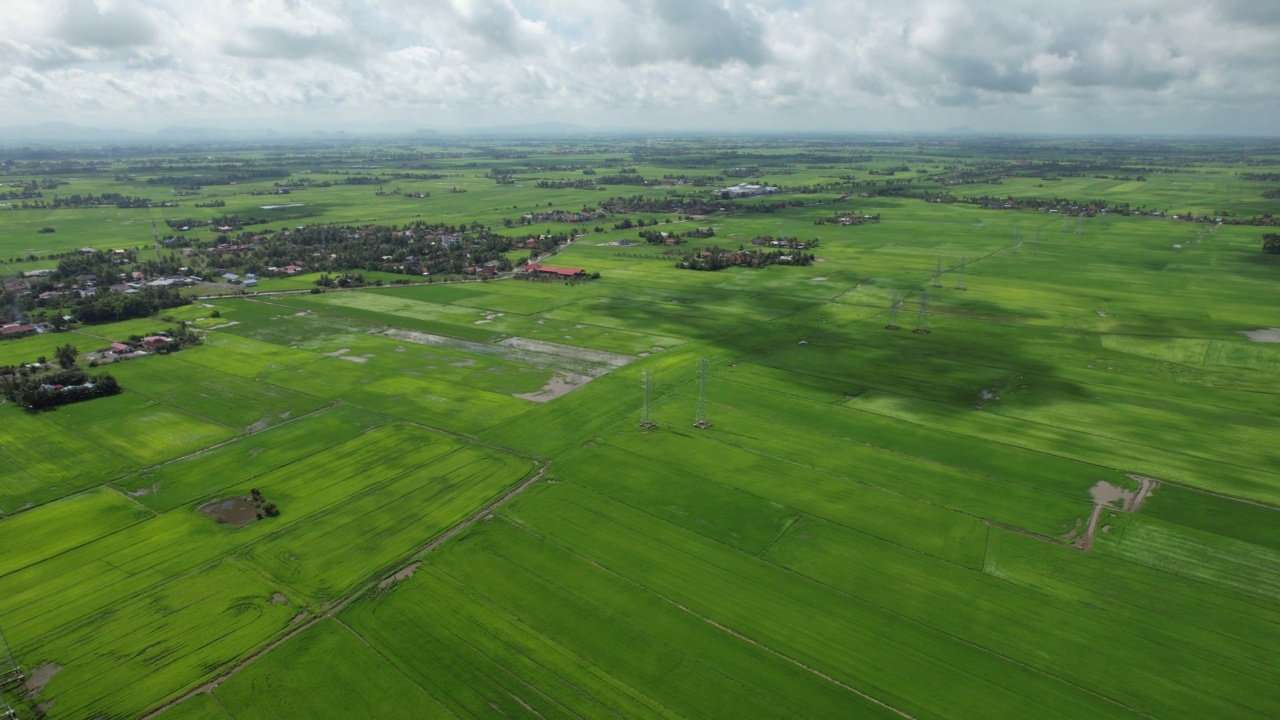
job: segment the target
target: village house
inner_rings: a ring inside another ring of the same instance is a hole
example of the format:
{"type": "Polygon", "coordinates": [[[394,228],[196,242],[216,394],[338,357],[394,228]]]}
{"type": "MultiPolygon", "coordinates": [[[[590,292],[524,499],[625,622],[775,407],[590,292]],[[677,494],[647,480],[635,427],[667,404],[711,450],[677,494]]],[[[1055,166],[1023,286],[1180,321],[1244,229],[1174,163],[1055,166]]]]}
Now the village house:
{"type": "Polygon", "coordinates": [[[533,264],[529,264],[524,267],[527,272],[543,275],[547,275],[565,277],[577,277],[585,274],[584,270],[576,268],[564,268],[533,264]]]}
{"type": "Polygon", "coordinates": [[[0,326],[0,337],[7,338],[13,338],[22,337],[37,333],[38,329],[36,325],[15,323],[0,326]]]}

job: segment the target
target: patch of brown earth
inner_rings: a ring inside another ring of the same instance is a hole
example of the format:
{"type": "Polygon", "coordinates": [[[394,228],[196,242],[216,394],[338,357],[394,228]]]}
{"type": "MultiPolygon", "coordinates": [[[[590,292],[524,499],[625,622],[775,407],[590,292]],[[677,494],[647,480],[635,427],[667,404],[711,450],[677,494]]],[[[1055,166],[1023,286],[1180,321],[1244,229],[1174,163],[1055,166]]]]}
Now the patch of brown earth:
{"type": "Polygon", "coordinates": [[[255,521],[260,510],[247,499],[239,497],[233,497],[224,499],[212,500],[198,507],[199,511],[219,523],[230,525],[234,527],[242,527],[255,521]]]}
{"type": "Polygon", "coordinates": [[[344,360],[363,364],[367,362],[369,356],[359,356],[345,355],[340,357],[341,360],[344,360]]]}
{"type": "Polygon", "coordinates": [[[275,592],[271,597],[271,604],[284,604],[286,605],[291,604],[286,596],[279,592],[275,592]]]}
{"type": "Polygon", "coordinates": [[[60,665],[52,662],[45,662],[32,669],[25,681],[23,687],[27,698],[31,699],[39,696],[50,680],[64,668],[60,665]]]}
{"type": "Polygon", "coordinates": [[[327,357],[340,357],[351,351],[347,348],[341,348],[331,352],[321,354],[327,357]]]}

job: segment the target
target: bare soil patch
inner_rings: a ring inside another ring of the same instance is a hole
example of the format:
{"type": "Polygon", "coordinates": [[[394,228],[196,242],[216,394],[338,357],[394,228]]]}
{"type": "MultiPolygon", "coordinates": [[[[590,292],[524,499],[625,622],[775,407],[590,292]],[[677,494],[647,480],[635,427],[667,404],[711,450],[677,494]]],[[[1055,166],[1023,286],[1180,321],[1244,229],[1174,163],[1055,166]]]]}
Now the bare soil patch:
{"type": "Polygon", "coordinates": [[[354,362],[362,364],[367,362],[369,356],[363,356],[345,355],[340,357],[342,360],[354,362]]]}
{"type": "MultiPolygon", "coordinates": [[[[1090,488],[1090,493],[1094,502],[1083,535],[1075,539],[1074,546],[1081,551],[1088,551],[1093,545],[1104,508],[1116,509],[1128,513],[1138,512],[1145,501],[1159,484],[1157,480],[1149,477],[1128,473],[1128,477],[1138,482],[1139,488],[1135,491],[1113,485],[1105,481],[1100,481],[1090,488]]],[[[1103,532],[1109,532],[1110,526],[1105,526],[1103,532]]]]}
{"type": "Polygon", "coordinates": [[[349,348],[341,348],[331,352],[326,353],[322,353],[323,356],[330,357],[341,357],[347,353],[350,352],[349,348]]]}
{"type": "Polygon", "coordinates": [[[32,698],[38,697],[51,679],[64,668],[60,665],[52,662],[44,662],[31,670],[26,679],[23,686],[27,697],[32,698]]]}
{"type": "Polygon", "coordinates": [[[159,482],[155,482],[150,486],[125,492],[128,497],[135,498],[158,493],[159,489],[159,482]]]}
{"type": "Polygon", "coordinates": [[[220,499],[207,502],[199,507],[200,512],[221,524],[226,524],[235,527],[242,527],[255,521],[260,510],[251,502],[245,498],[239,497],[220,499]]]}
{"type": "Polygon", "coordinates": [[[383,589],[392,584],[412,577],[421,566],[422,562],[415,562],[398,571],[390,577],[384,579],[378,583],[378,589],[383,589]]]}
{"type": "Polygon", "coordinates": [[[1280,343],[1280,328],[1269,328],[1250,331],[1237,331],[1255,342],[1276,343],[1280,343]]]}
{"type": "Polygon", "coordinates": [[[274,604],[290,604],[290,603],[287,597],[281,593],[277,592],[271,596],[271,602],[274,604]]]}

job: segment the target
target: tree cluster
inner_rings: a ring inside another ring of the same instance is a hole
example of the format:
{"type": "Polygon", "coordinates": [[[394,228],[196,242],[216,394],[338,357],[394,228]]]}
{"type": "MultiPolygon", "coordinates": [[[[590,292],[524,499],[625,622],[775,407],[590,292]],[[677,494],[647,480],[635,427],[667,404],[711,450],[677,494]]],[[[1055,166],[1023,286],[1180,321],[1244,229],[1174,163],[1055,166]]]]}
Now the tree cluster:
{"type": "Polygon", "coordinates": [[[92,376],[79,368],[71,367],[48,372],[28,372],[28,368],[2,367],[0,371],[0,389],[7,400],[31,411],[43,410],[65,404],[83,401],[119,393],[121,389],[114,377],[105,373],[92,376]]]}
{"type": "Polygon", "coordinates": [[[775,264],[808,265],[815,259],[814,255],[801,252],[789,253],[781,251],[753,250],[740,249],[736,251],[724,249],[717,246],[707,250],[683,252],[675,267],[683,269],[715,271],[734,266],[760,268],[775,264]]]}

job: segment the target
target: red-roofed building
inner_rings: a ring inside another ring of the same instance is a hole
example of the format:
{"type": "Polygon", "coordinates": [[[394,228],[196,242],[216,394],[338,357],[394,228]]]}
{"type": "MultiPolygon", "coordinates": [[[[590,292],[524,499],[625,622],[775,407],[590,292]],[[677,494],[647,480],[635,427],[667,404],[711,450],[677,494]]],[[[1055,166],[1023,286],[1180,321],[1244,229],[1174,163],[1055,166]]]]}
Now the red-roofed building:
{"type": "Polygon", "coordinates": [[[0,335],[7,337],[17,337],[37,332],[37,326],[28,324],[10,324],[0,327],[0,335]]]}
{"type": "Polygon", "coordinates": [[[563,268],[534,264],[530,264],[526,266],[526,270],[530,272],[567,277],[575,277],[585,274],[584,270],[576,268],[563,268]]]}

